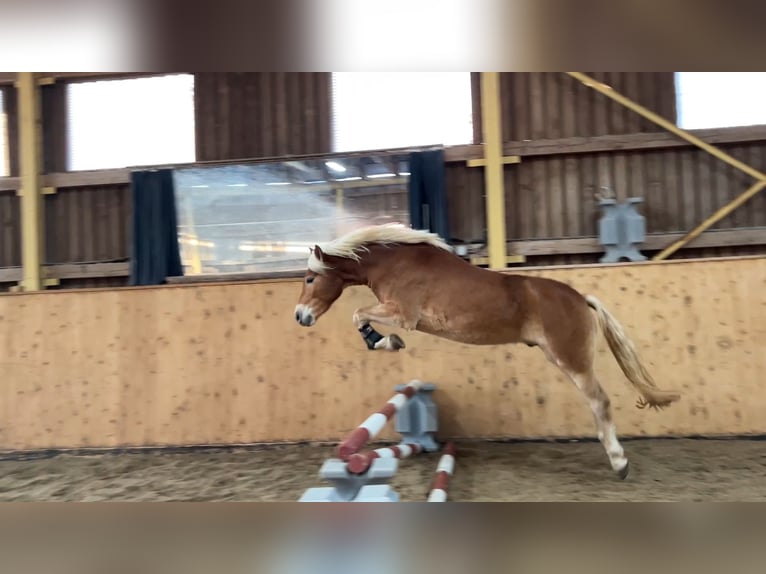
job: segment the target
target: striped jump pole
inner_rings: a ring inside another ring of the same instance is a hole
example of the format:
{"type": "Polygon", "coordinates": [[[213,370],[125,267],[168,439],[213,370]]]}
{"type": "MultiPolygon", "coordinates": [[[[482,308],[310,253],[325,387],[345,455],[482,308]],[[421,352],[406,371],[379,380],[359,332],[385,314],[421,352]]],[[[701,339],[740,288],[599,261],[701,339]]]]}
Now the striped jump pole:
{"type": "Polygon", "coordinates": [[[446,446],[440,459],[438,464],[427,502],[445,502],[447,499],[447,492],[450,479],[454,472],[455,458],[456,451],[453,443],[449,442],[446,446]]]}
{"type": "Polygon", "coordinates": [[[417,444],[400,444],[402,445],[381,448],[371,451],[352,453],[347,460],[347,468],[349,473],[354,474],[364,474],[369,468],[374,460],[378,458],[391,458],[404,459],[414,454],[419,454],[422,450],[421,446],[417,444]]]}
{"type": "Polygon", "coordinates": [[[415,395],[422,383],[418,381],[411,381],[400,391],[396,392],[379,411],[371,415],[360,425],[349,434],[336,448],[336,454],[342,461],[347,461],[350,455],[357,453],[361,448],[380,433],[391,418],[415,395]]]}

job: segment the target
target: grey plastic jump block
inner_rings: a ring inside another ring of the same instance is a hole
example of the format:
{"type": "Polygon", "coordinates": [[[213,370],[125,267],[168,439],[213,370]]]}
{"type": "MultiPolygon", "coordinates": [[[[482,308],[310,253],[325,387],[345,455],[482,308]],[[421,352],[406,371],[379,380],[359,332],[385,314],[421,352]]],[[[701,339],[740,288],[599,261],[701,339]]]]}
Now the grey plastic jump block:
{"type": "Polygon", "coordinates": [[[389,485],[385,484],[386,485],[369,485],[362,487],[353,502],[399,502],[400,498],[397,492],[389,485]]]}
{"type": "MultiPolygon", "coordinates": [[[[435,438],[435,434],[438,430],[438,409],[432,398],[432,394],[436,389],[436,385],[429,383],[424,383],[417,392],[395,416],[395,430],[403,436],[400,444],[408,443],[417,444],[426,452],[437,452],[440,448],[435,438]]],[[[404,389],[406,385],[398,385],[394,390],[399,391],[404,389]]]]}
{"type": "Polygon", "coordinates": [[[393,490],[391,485],[383,485],[368,485],[361,488],[356,497],[352,500],[346,500],[340,497],[334,487],[319,487],[307,489],[299,501],[300,502],[400,502],[399,494],[393,490]]]}
{"type": "MultiPolygon", "coordinates": [[[[328,488],[333,492],[330,496],[325,491],[313,493],[309,496],[319,496],[328,501],[353,501],[357,499],[363,489],[368,486],[387,486],[388,481],[395,475],[398,468],[399,459],[387,458],[379,458],[374,460],[366,473],[362,475],[355,475],[348,472],[345,461],[333,458],[325,461],[320,470],[319,475],[325,481],[330,482],[333,486],[328,488]]],[[[300,500],[302,501],[314,489],[309,489],[300,500]]],[[[322,501],[313,499],[304,501],[322,501]]]]}
{"type": "Polygon", "coordinates": [[[624,258],[633,261],[642,261],[647,259],[636,247],[645,241],[645,218],[636,210],[635,205],[643,202],[643,198],[633,197],[620,204],[613,199],[603,199],[598,202],[604,212],[599,222],[599,244],[606,246],[606,253],[599,261],[603,263],[617,262],[624,258]]]}

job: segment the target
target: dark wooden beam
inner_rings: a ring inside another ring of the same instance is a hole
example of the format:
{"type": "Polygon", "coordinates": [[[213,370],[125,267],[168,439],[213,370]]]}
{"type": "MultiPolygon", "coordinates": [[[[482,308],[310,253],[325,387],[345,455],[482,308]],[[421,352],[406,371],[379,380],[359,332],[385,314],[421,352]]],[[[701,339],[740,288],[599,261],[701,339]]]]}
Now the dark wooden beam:
{"type": "Polygon", "coordinates": [[[298,279],[303,277],[305,271],[299,270],[293,271],[255,272],[226,273],[177,277],[168,277],[166,281],[170,284],[209,283],[234,282],[268,280],[298,279]]]}
{"type": "MultiPolygon", "coordinates": [[[[40,72],[41,76],[51,78],[70,81],[92,81],[110,79],[121,79],[153,76],[186,73],[191,72],[40,72]]],[[[16,79],[16,72],[0,72],[0,85],[13,85],[16,79]]]]}
{"type": "MultiPolygon", "coordinates": [[[[519,240],[507,242],[509,253],[527,256],[541,256],[600,253],[605,251],[604,247],[599,244],[597,237],[578,237],[573,238],[541,239],[537,240],[519,240]]],[[[741,229],[707,231],[686,247],[690,248],[731,247],[761,245],[766,245],[766,228],[745,228],[741,229]]],[[[663,249],[669,244],[684,236],[683,232],[676,233],[648,234],[644,243],[639,246],[640,251],[654,251],[663,249]]]]}
{"type": "MultiPolygon", "coordinates": [[[[120,262],[91,263],[73,264],[49,264],[43,266],[45,278],[52,279],[86,279],[112,277],[128,277],[130,273],[130,263],[126,261],[120,262]]],[[[18,283],[23,278],[22,267],[8,267],[0,269],[0,283],[18,283]]]]}
{"type": "MultiPolygon", "coordinates": [[[[576,137],[547,140],[539,140],[524,142],[505,142],[504,147],[504,155],[519,155],[523,157],[537,156],[566,155],[585,153],[650,150],[674,148],[694,147],[689,143],[669,133],[659,132],[657,133],[641,133],[622,135],[611,135],[588,137],[576,137]]],[[[688,131],[708,143],[713,144],[733,144],[766,141],[766,125],[698,130],[688,131]]]]}

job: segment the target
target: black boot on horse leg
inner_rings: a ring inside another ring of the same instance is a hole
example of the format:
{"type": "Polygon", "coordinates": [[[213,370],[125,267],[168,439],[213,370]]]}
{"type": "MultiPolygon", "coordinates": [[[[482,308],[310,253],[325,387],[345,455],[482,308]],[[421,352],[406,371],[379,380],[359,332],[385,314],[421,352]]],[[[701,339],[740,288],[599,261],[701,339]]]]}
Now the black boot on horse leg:
{"type": "Polygon", "coordinates": [[[378,332],[368,323],[359,328],[359,331],[369,350],[374,350],[383,348],[387,350],[394,351],[405,348],[404,342],[398,335],[394,334],[385,337],[378,332]]]}

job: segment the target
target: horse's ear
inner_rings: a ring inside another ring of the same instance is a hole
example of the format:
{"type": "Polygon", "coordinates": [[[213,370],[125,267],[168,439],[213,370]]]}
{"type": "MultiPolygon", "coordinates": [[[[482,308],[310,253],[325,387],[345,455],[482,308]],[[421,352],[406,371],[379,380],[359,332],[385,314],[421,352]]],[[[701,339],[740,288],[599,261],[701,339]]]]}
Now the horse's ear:
{"type": "Polygon", "coordinates": [[[312,250],[313,255],[315,256],[318,261],[322,261],[324,256],[324,255],[321,249],[318,245],[317,246],[316,244],[312,250]]]}

